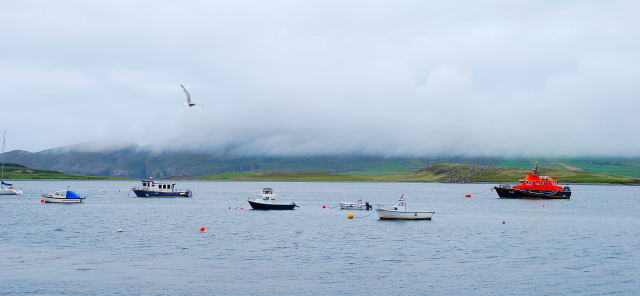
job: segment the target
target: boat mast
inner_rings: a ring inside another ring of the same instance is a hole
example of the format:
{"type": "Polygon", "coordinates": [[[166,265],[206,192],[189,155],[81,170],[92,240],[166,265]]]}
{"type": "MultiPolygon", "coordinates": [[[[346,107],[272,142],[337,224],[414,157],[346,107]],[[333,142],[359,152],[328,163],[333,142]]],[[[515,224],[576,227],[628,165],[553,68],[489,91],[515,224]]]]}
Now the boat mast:
{"type": "Polygon", "coordinates": [[[6,130],[4,130],[3,140],[2,147],[2,155],[0,176],[0,180],[4,181],[4,160],[5,156],[4,156],[6,140],[6,130]]]}

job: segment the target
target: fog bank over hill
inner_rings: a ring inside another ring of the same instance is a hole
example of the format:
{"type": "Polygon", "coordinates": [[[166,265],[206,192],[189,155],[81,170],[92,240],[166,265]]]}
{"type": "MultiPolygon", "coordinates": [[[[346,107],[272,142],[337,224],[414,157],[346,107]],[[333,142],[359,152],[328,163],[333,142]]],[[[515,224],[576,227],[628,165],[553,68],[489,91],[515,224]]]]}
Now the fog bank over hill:
{"type": "MultiPolygon", "coordinates": [[[[411,157],[441,155],[538,157],[603,156],[640,156],[640,137],[634,136],[640,123],[640,83],[640,21],[637,17],[640,1],[516,1],[370,1],[183,2],[161,1],[75,1],[53,2],[7,1],[0,3],[0,26],[6,28],[0,53],[0,94],[3,110],[0,128],[9,130],[7,148],[37,151],[76,143],[108,143],[105,148],[118,148],[129,142],[158,151],[194,151],[244,156],[374,155],[411,157]],[[178,83],[186,85],[197,105],[189,109],[182,105],[184,98],[178,83]]],[[[102,144],[85,149],[102,150],[102,144]]]]}

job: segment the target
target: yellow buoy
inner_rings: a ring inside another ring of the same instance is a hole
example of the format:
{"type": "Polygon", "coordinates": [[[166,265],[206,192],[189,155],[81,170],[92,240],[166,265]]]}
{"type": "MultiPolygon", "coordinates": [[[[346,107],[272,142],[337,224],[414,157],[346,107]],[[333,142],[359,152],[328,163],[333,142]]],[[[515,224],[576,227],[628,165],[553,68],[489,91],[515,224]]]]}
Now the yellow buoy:
{"type": "Polygon", "coordinates": [[[354,214],[352,213],[348,213],[347,218],[349,219],[353,219],[354,218],[354,214]]]}

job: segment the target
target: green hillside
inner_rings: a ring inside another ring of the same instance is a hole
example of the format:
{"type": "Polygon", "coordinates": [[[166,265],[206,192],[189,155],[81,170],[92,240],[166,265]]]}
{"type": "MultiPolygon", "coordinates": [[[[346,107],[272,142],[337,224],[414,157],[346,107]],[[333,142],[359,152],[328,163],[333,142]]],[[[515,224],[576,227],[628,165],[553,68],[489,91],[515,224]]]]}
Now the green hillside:
{"type": "Polygon", "coordinates": [[[90,180],[94,179],[98,180],[109,179],[124,179],[122,178],[113,177],[95,176],[89,175],[67,174],[62,173],[57,171],[47,170],[41,170],[28,168],[24,166],[15,164],[5,164],[4,169],[4,180],[15,179],[83,179],[90,180]]]}
{"type": "MultiPolygon", "coordinates": [[[[408,173],[400,173],[372,176],[344,174],[335,174],[319,172],[260,172],[254,171],[227,173],[191,178],[202,180],[229,180],[252,181],[366,181],[393,182],[432,182],[455,183],[468,183],[485,182],[500,183],[515,182],[524,176],[528,170],[520,168],[449,163],[441,163],[429,166],[416,172],[408,173]]],[[[539,173],[557,177],[561,183],[606,183],[629,184],[639,184],[640,180],[630,177],[579,171],[571,171],[563,169],[544,169],[539,173]]]]}

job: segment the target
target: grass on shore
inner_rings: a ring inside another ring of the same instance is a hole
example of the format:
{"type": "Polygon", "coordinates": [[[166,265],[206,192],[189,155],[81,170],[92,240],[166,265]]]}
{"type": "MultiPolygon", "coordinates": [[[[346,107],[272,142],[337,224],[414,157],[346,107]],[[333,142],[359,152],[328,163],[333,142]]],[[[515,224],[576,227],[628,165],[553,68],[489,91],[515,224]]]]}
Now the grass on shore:
{"type": "MultiPolygon", "coordinates": [[[[318,172],[299,173],[287,172],[259,172],[255,171],[243,172],[235,172],[191,178],[201,180],[227,180],[250,181],[368,181],[391,182],[432,182],[455,183],[470,183],[483,182],[500,183],[515,182],[524,177],[528,170],[519,168],[472,165],[466,164],[440,163],[415,172],[367,176],[359,175],[337,174],[318,172]]],[[[558,177],[559,183],[606,183],[629,184],[639,184],[640,180],[632,177],[558,169],[543,169],[540,174],[558,177]]]]}
{"type": "Polygon", "coordinates": [[[66,174],[56,171],[33,169],[22,166],[10,165],[4,167],[4,180],[15,179],[51,179],[74,180],[119,180],[126,179],[128,178],[116,177],[99,176],[89,175],[66,174]]]}

